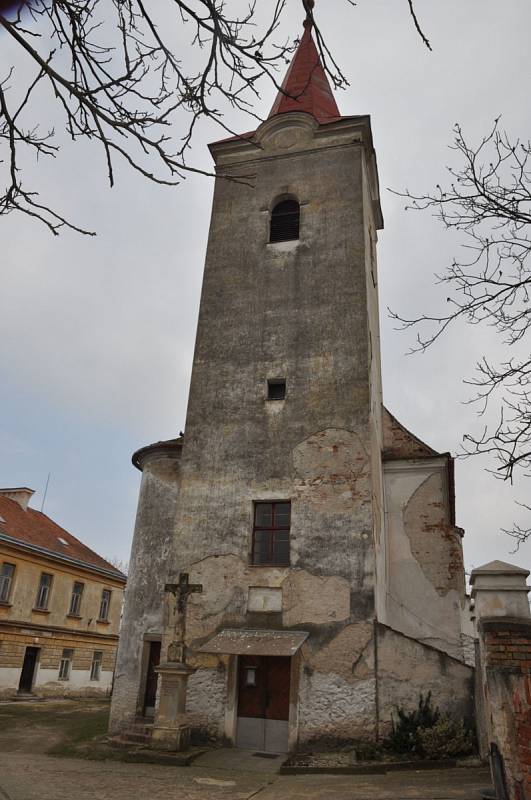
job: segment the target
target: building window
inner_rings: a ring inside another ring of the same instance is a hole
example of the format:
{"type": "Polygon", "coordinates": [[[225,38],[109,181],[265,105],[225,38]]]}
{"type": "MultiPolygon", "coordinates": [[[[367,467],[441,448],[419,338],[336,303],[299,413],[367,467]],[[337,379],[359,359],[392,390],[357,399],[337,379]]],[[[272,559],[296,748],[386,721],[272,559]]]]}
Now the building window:
{"type": "Polygon", "coordinates": [[[73,616],[79,616],[80,614],[82,596],[84,588],[84,584],[81,582],[74,582],[70,603],[69,614],[73,616]]]}
{"type": "Polygon", "coordinates": [[[268,400],[281,400],[285,399],[286,393],[286,379],[269,379],[267,383],[267,390],[268,388],[267,397],[268,400]]]}
{"type": "Polygon", "coordinates": [[[100,679],[101,670],[103,653],[100,651],[93,651],[93,657],[91,667],[90,681],[99,681],[100,679]]]}
{"type": "Polygon", "coordinates": [[[286,501],[279,502],[255,502],[254,514],[252,564],[257,565],[289,565],[290,551],[289,547],[290,525],[291,503],[286,501]]]}
{"type": "Polygon", "coordinates": [[[270,233],[270,243],[294,240],[299,240],[300,214],[300,210],[299,203],[295,200],[289,199],[280,202],[275,206],[271,214],[270,233]]]}
{"type": "Polygon", "coordinates": [[[2,565],[0,576],[0,602],[9,603],[13,578],[15,570],[15,565],[5,562],[2,565]]]}
{"type": "Polygon", "coordinates": [[[48,606],[52,582],[52,574],[42,573],[40,577],[39,589],[38,590],[35,608],[41,610],[47,610],[48,606]]]}
{"type": "Polygon", "coordinates": [[[59,680],[63,680],[67,681],[69,680],[74,651],[75,650],[66,648],[63,650],[59,668],[59,674],[58,676],[59,680]]]}
{"type": "Polygon", "coordinates": [[[103,589],[102,594],[100,606],[99,619],[101,621],[106,621],[108,620],[110,604],[111,595],[111,591],[108,589],[103,589]]]}

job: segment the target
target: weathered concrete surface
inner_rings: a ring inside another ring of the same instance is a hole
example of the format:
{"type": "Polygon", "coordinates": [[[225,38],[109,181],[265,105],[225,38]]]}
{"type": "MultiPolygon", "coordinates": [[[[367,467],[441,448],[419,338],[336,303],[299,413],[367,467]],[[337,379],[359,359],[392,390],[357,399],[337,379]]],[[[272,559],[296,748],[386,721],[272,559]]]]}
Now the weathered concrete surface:
{"type": "Polygon", "coordinates": [[[0,754],[0,797],[10,800],[57,800],[58,794],[66,800],[131,800],[132,794],[141,800],[248,800],[257,795],[263,800],[358,800],[398,800],[480,800],[480,790],[490,786],[490,775],[487,769],[457,769],[441,771],[391,773],[386,775],[358,776],[280,776],[264,772],[247,772],[238,770],[232,760],[225,769],[194,766],[187,768],[108,762],[94,762],[37,755],[11,753],[8,757],[0,754]]]}

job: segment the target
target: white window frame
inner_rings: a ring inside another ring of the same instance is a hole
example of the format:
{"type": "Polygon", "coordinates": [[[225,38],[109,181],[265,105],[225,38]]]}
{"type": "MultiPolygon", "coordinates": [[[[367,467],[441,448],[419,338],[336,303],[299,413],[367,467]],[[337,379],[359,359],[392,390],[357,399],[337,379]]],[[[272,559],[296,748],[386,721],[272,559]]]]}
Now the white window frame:
{"type": "Polygon", "coordinates": [[[0,602],[8,603],[10,599],[12,588],[13,579],[15,574],[16,565],[9,562],[2,562],[2,571],[0,575],[0,602]],[[4,570],[7,566],[12,568],[11,574],[5,574],[4,570]]]}
{"type": "Polygon", "coordinates": [[[93,654],[91,666],[90,681],[99,681],[101,677],[102,664],[103,660],[103,651],[93,651],[93,654]]]}
{"type": "Polygon", "coordinates": [[[111,595],[112,593],[110,589],[103,589],[101,597],[99,615],[98,619],[101,621],[108,621],[110,609],[111,595]]]}
{"type": "Polygon", "coordinates": [[[40,576],[35,608],[44,611],[48,610],[48,606],[50,597],[53,580],[53,574],[43,572],[40,576]],[[43,577],[45,576],[50,578],[48,585],[43,583],[43,577]]]}
{"type": "Polygon", "coordinates": [[[73,661],[74,649],[70,648],[64,648],[62,656],[60,662],[59,667],[58,680],[68,681],[70,679],[70,675],[73,661]]]}
{"type": "Polygon", "coordinates": [[[80,615],[81,603],[84,590],[84,583],[77,581],[75,581],[73,585],[69,609],[69,615],[78,616],[80,615]],[[76,592],[76,587],[80,587],[79,592],[76,592]]]}

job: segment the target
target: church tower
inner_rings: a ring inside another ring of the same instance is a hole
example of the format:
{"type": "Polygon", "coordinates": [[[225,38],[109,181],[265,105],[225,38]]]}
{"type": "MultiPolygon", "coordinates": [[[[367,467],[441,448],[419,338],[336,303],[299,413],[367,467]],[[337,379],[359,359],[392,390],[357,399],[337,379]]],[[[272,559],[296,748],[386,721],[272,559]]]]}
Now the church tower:
{"type": "MultiPolygon", "coordinates": [[[[388,588],[391,580],[384,514],[384,426],[397,438],[395,422],[382,408],[375,232],[383,227],[375,156],[369,116],[341,116],[306,21],[304,33],[269,117],[254,133],[217,142],[210,147],[217,171],[184,438],[145,447],[134,455],[143,477],[113,703],[113,730],[155,709],[154,736],[162,746],[176,746],[175,727],[191,724],[193,735],[223,736],[238,746],[281,752],[321,738],[350,739],[377,735],[383,701],[378,688],[378,627],[389,623],[388,588]]],[[[413,457],[439,457],[411,436],[413,457]]],[[[459,612],[450,624],[459,640],[459,612]]]]}

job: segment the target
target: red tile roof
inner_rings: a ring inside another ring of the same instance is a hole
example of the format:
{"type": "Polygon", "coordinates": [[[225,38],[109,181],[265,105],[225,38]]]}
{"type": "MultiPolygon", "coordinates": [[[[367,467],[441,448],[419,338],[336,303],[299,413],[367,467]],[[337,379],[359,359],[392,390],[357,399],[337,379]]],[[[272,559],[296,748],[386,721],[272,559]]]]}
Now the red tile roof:
{"type": "Polygon", "coordinates": [[[339,120],[341,116],[325,72],[320,59],[319,53],[311,35],[311,23],[307,20],[304,24],[305,30],[286,75],[280,91],[270,112],[269,118],[286,112],[299,111],[309,113],[321,124],[332,121],[339,120]]]}
{"type": "Polygon", "coordinates": [[[40,548],[64,558],[71,559],[99,569],[114,573],[118,579],[125,577],[120,571],[85,545],[43,513],[31,508],[24,510],[16,501],[4,496],[0,495],[0,533],[17,540],[24,544],[40,548]]]}

